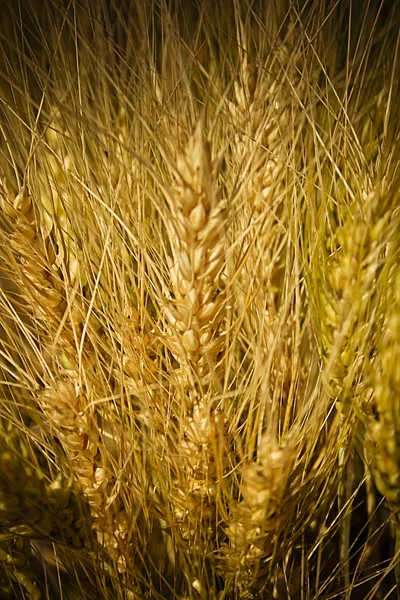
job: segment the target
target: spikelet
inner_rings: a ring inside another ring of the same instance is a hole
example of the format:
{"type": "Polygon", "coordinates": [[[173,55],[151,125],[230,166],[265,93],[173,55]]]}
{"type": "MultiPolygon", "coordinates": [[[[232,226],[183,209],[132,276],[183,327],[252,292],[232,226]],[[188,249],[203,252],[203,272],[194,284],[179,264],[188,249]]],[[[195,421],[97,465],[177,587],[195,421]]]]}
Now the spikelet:
{"type": "MultiPolygon", "coordinates": [[[[143,322],[136,308],[131,302],[125,301],[124,309],[115,326],[117,340],[121,347],[123,353],[122,358],[122,371],[124,378],[124,385],[129,393],[133,394],[139,399],[145,396],[151,396],[151,387],[157,377],[157,358],[161,350],[161,341],[157,336],[154,328],[150,328],[149,321],[143,322]]],[[[117,380],[121,378],[121,368],[114,369],[114,375],[117,380]]],[[[144,402],[141,409],[145,410],[144,402]]]]}
{"type": "MultiPolygon", "coordinates": [[[[167,500],[170,507],[169,524],[188,562],[188,578],[205,591],[210,587],[202,573],[202,557],[210,555],[215,551],[218,540],[217,506],[218,490],[228,465],[227,456],[228,444],[226,415],[217,406],[215,395],[220,388],[222,371],[221,366],[226,339],[225,333],[228,297],[224,281],[226,260],[225,249],[226,210],[218,184],[218,163],[211,160],[209,145],[204,140],[200,121],[182,152],[178,153],[176,165],[170,167],[175,180],[166,193],[168,208],[165,219],[171,255],[167,257],[170,278],[169,297],[163,307],[168,327],[164,336],[164,342],[178,364],[169,373],[173,411],[169,419],[164,407],[166,422],[164,430],[156,443],[158,454],[167,468],[170,485],[167,500]]],[[[156,405],[154,411],[161,412],[156,405]]]]}
{"type": "Polygon", "coordinates": [[[282,236],[282,227],[279,223],[279,212],[282,207],[281,196],[282,186],[285,176],[285,146],[281,129],[287,116],[284,111],[279,111],[275,105],[274,95],[269,88],[268,82],[258,70],[244,62],[242,80],[235,82],[236,102],[228,105],[234,117],[235,135],[236,144],[234,148],[235,162],[243,165],[245,170],[250,169],[247,183],[242,192],[245,199],[239,229],[243,238],[239,260],[243,261],[241,280],[241,290],[238,294],[239,306],[248,313],[244,325],[252,336],[259,328],[261,324],[253,314],[263,314],[268,305],[273,312],[275,309],[274,294],[276,283],[276,275],[279,270],[277,251],[279,241],[282,236]],[[247,306],[247,296],[254,296],[253,306],[247,306]]]}
{"type": "MultiPolygon", "coordinates": [[[[280,191],[287,190],[283,185],[282,178],[285,174],[284,166],[288,161],[288,151],[289,133],[293,118],[299,118],[299,102],[304,101],[306,82],[304,59],[293,44],[293,40],[298,32],[297,25],[290,14],[287,25],[290,32],[283,41],[278,34],[273,43],[273,48],[266,47],[263,54],[252,56],[249,50],[252,45],[251,34],[242,23],[241,34],[238,44],[240,51],[239,77],[234,81],[234,100],[228,100],[228,106],[235,132],[233,150],[239,164],[243,165],[245,174],[250,174],[246,178],[250,186],[247,201],[250,207],[261,213],[273,206],[277,216],[281,203],[276,201],[280,191]]],[[[271,228],[265,227],[265,233],[271,228]]]]}

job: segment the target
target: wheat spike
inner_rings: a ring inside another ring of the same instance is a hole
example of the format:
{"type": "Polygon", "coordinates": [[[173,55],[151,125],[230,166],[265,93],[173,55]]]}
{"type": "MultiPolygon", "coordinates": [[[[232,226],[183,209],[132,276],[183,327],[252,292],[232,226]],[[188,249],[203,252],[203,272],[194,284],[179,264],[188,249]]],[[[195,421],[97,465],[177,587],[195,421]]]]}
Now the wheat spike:
{"type": "MultiPolygon", "coordinates": [[[[400,504],[399,466],[400,454],[397,441],[399,433],[399,416],[398,397],[400,386],[398,363],[400,350],[399,345],[400,321],[399,317],[400,281],[398,273],[392,272],[389,291],[385,304],[386,314],[378,346],[378,351],[369,376],[374,394],[369,399],[362,420],[366,423],[366,459],[372,470],[378,489],[388,500],[393,510],[397,511],[400,504]],[[372,416],[372,405],[376,410],[376,418],[372,416]]],[[[398,259],[395,254],[393,258],[396,269],[398,259]]]]}
{"type": "Polygon", "coordinates": [[[224,336],[222,325],[225,315],[226,296],[223,287],[223,272],[225,261],[225,227],[224,204],[220,198],[221,192],[218,188],[216,166],[211,160],[208,146],[203,140],[202,124],[199,122],[183,154],[178,156],[175,176],[177,181],[167,197],[171,216],[167,224],[172,255],[169,259],[171,283],[173,296],[165,308],[166,314],[173,331],[167,342],[177,360],[186,368],[192,368],[200,380],[206,380],[213,374],[217,365],[216,360],[224,345],[224,336]]]}

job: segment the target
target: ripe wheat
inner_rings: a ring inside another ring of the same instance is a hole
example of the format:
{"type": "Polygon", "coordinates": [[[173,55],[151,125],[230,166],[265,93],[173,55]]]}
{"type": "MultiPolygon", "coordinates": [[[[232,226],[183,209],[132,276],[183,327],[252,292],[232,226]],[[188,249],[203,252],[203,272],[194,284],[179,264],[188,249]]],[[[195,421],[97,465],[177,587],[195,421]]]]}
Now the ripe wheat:
{"type": "Polygon", "coordinates": [[[6,598],[237,599],[389,598],[399,591],[399,376],[399,101],[398,18],[394,6],[366,3],[356,15],[351,2],[199,2],[129,1],[118,4],[49,0],[2,7],[0,17],[0,387],[0,593],[6,598]]]}

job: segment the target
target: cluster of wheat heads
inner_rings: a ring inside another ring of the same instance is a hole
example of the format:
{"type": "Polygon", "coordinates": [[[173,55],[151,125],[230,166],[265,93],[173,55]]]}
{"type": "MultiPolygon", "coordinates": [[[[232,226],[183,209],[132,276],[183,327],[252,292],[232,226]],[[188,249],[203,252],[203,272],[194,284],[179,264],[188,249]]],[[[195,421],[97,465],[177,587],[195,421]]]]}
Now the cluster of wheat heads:
{"type": "Polygon", "coordinates": [[[395,598],[400,533],[396,510],[400,508],[400,394],[399,158],[398,19],[393,5],[354,2],[131,1],[121,3],[49,0],[42,2],[4,2],[0,14],[0,387],[0,597],[7,599],[254,599],[395,598]]]}

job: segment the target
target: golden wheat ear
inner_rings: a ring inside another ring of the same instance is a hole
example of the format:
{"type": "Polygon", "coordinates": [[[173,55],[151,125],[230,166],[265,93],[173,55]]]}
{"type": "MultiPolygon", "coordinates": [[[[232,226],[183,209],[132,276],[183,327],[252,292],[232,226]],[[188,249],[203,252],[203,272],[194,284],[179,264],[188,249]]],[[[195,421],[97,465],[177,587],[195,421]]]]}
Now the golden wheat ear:
{"type": "Polygon", "coordinates": [[[166,342],[183,369],[182,378],[191,377],[190,371],[201,381],[205,381],[216,374],[216,360],[224,345],[224,338],[221,324],[224,318],[226,299],[224,291],[218,283],[223,274],[225,259],[225,227],[224,206],[217,180],[216,163],[211,160],[209,145],[204,140],[202,123],[199,122],[183,153],[178,153],[176,166],[173,171],[175,181],[170,188],[167,197],[169,211],[166,224],[171,252],[168,259],[171,287],[171,299],[165,306],[165,311],[171,330],[166,342]]]}

